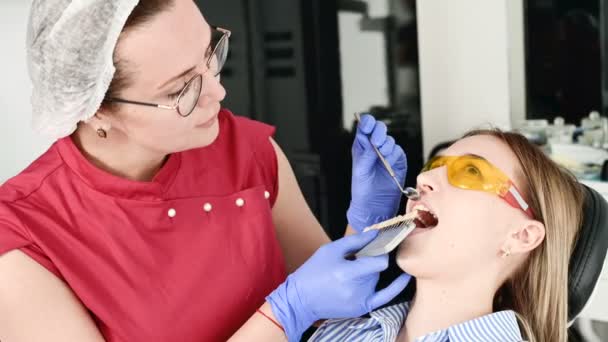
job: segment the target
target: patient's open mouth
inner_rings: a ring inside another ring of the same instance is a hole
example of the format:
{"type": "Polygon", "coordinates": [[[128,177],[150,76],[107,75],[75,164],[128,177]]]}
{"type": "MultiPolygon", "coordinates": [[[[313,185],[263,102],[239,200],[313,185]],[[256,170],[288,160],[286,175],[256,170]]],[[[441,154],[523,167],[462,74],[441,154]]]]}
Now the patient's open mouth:
{"type": "Polygon", "coordinates": [[[414,220],[417,228],[425,228],[431,229],[437,226],[438,222],[437,216],[429,209],[425,205],[418,204],[412,209],[417,211],[418,217],[414,220]]]}

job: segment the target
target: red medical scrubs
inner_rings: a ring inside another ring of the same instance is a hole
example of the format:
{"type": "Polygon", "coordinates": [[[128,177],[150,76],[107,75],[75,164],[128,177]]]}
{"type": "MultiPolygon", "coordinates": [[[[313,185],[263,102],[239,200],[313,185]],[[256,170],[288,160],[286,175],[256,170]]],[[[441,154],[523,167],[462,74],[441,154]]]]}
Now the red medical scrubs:
{"type": "Polygon", "coordinates": [[[24,171],[0,187],[0,255],[17,248],[22,251],[67,283],[90,312],[107,341],[135,342],[144,341],[224,341],[242,325],[264,301],[265,297],[286,278],[284,261],[271,217],[271,208],[277,196],[278,186],[277,158],[268,138],[274,133],[274,128],[222,110],[219,117],[220,133],[216,141],[208,147],[173,154],[151,182],[131,181],[111,175],[93,166],[80,152],[69,137],[60,140],[24,171]]]}

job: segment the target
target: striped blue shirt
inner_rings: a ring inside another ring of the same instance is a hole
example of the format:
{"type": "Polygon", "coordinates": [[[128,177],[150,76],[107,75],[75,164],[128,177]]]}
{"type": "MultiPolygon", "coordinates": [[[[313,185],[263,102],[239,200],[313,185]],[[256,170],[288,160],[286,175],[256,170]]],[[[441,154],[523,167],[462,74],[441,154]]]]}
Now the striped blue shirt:
{"type": "MultiPolygon", "coordinates": [[[[396,340],[405,321],[409,308],[408,303],[403,303],[381,309],[370,313],[371,318],[340,319],[326,321],[309,340],[316,342],[343,341],[356,342],[392,342],[396,340]]],[[[518,342],[523,340],[520,332],[515,313],[511,311],[502,311],[480,317],[457,325],[416,338],[415,342],[518,342]]]]}

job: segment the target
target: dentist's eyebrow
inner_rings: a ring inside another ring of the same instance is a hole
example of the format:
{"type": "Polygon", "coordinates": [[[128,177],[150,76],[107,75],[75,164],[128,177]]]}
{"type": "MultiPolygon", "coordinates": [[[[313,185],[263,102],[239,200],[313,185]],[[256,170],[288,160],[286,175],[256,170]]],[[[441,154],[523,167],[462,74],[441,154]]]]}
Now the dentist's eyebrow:
{"type": "MultiPolygon", "coordinates": [[[[158,90],[162,90],[168,86],[168,85],[172,84],[177,80],[192,72],[199,64],[197,62],[197,64],[189,68],[176,76],[173,77],[158,87],[158,90]]],[[[207,58],[211,53],[210,49],[211,47],[211,38],[213,34],[213,29],[209,24],[209,30],[211,33],[208,44],[207,43],[207,48],[205,49],[204,58],[207,58]]]]}

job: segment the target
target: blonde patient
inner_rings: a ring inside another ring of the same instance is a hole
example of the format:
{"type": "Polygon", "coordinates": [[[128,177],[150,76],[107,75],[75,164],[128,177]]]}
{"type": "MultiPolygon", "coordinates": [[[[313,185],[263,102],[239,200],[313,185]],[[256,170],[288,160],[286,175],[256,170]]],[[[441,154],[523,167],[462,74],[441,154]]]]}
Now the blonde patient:
{"type": "Polygon", "coordinates": [[[421,193],[421,200],[408,202],[406,211],[419,210],[418,228],[398,247],[397,262],[400,268],[416,278],[416,294],[411,302],[399,304],[372,312],[371,317],[328,321],[311,337],[311,341],[396,341],[400,342],[437,341],[492,341],[509,342],[514,341],[567,342],[567,286],[569,261],[581,223],[583,195],[581,187],[574,177],[562,169],[521,135],[493,130],[482,130],[469,133],[427,164],[417,179],[417,188],[421,193]]]}

